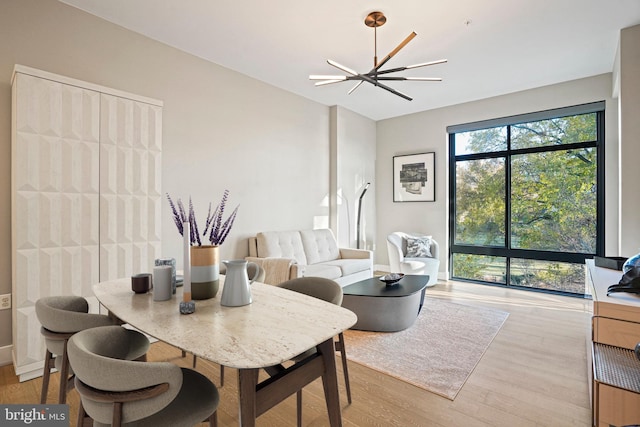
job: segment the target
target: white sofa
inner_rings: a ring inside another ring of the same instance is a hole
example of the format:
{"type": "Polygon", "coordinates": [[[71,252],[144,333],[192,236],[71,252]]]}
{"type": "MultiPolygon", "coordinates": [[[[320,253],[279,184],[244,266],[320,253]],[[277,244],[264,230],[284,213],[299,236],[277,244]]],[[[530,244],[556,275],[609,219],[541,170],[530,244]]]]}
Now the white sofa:
{"type": "Polygon", "coordinates": [[[264,268],[266,275],[265,282],[271,284],[277,284],[290,279],[301,277],[321,277],[333,280],[342,286],[373,277],[373,256],[372,251],[346,248],[338,248],[336,240],[331,230],[327,229],[317,229],[315,230],[281,231],[262,232],[249,239],[249,256],[245,259],[255,262],[264,268]]]}
{"type": "Polygon", "coordinates": [[[429,279],[427,286],[434,286],[437,282],[439,267],[440,263],[439,258],[439,246],[437,242],[430,237],[420,233],[393,232],[387,238],[387,246],[389,259],[390,269],[392,273],[398,273],[418,275],[428,275],[429,279]],[[427,238],[429,242],[429,247],[431,256],[419,257],[415,257],[407,256],[407,238],[419,239],[422,238],[427,238]]]}

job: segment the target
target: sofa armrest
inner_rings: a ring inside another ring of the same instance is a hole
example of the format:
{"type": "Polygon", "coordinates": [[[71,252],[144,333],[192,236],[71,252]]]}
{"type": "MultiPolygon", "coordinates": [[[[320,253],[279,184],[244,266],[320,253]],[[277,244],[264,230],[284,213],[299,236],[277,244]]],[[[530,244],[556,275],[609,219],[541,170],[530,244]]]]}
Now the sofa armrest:
{"type": "Polygon", "coordinates": [[[299,268],[304,266],[299,266],[294,259],[286,258],[271,258],[245,257],[247,261],[256,263],[265,270],[265,278],[264,283],[275,285],[296,277],[298,273],[299,268]]]}
{"type": "Polygon", "coordinates": [[[288,280],[297,278],[302,277],[304,277],[306,268],[306,265],[299,264],[295,263],[293,263],[290,268],[290,275],[288,280]]]}
{"type": "Polygon", "coordinates": [[[369,250],[360,249],[344,248],[339,249],[341,259],[369,259],[373,260],[373,252],[369,250]]]}

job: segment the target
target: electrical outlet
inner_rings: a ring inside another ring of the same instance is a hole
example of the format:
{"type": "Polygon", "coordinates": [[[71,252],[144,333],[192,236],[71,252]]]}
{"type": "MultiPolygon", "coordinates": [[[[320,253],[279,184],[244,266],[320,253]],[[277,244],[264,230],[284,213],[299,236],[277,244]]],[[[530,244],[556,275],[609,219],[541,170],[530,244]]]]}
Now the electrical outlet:
{"type": "Polygon", "coordinates": [[[10,309],[11,307],[11,294],[3,294],[5,295],[0,295],[0,310],[10,309]]]}

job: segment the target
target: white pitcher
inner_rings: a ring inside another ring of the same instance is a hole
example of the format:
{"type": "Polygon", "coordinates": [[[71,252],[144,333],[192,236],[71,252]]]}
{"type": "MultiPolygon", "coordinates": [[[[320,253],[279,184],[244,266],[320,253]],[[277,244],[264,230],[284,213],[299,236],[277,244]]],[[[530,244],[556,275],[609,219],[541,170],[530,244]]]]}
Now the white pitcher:
{"type": "Polygon", "coordinates": [[[258,275],[259,269],[257,264],[243,260],[233,260],[229,261],[222,261],[226,267],[226,271],[223,290],[221,298],[221,305],[226,306],[242,306],[250,304],[252,302],[250,286],[258,275]],[[247,270],[248,264],[252,264],[256,267],[254,277],[249,280],[247,270]]]}

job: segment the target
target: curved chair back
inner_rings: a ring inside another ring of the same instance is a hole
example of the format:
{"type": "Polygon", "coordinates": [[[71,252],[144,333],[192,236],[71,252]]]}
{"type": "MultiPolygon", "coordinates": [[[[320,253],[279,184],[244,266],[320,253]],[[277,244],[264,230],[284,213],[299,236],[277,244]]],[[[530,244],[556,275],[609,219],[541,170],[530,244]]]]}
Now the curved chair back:
{"type": "Polygon", "coordinates": [[[406,243],[403,237],[404,233],[396,232],[389,234],[387,240],[387,245],[389,261],[390,268],[391,272],[400,272],[400,262],[404,259],[404,255],[406,252],[406,243]]]}
{"type": "MultiPolygon", "coordinates": [[[[112,319],[105,315],[88,313],[89,307],[87,300],[85,298],[77,296],[52,296],[40,298],[36,301],[35,308],[37,317],[42,326],[49,331],[57,333],[74,333],[88,328],[100,326],[113,325],[112,319]]],[[[52,340],[45,338],[47,347],[53,354],[62,355],[64,343],[58,340],[52,340]]]]}
{"type": "MultiPolygon", "coordinates": [[[[169,388],[156,396],[137,401],[132,401],[122,406],[122,423],[131,422],[145,418],[158,412],[168,405],[177,396],[182,384],[182,372],[180,367],[168,362],[140,362],[124,360],[129,352],[129,335],[127,329],[117,326],[106,326],[84,330],[77,333],[69,340],[68,349],[69,360],[78,380],[97,391],[122,392],[144,389],[166,383],[169,388]]],[[[78,386],[78,391],[81,395],[83,408],[90,417],[98,423],[111,424],[113,417],[113,403],[104,401],[97,393],[90,393],[87,388],[78,386]]]]}
{"type": "Polygon", "coordinates": [[[317,298],[331,303],[337,305],[342,305],[343,294],[342,287],[334,281],[329,279],[318,277],[302,277],[283,282],[276,286],[317,298]]]}
{"type": "MultiPolygon", "coordinates": [[[[58,396],[58,403],[65,403],[68,389],[73,388],[73,381],[68,376],[73,373],[69,367],[66,350],[68,340],[72,334],[81,330],[92,327],[114,324],[108,316],[88,313],[89,307],[88,302],[84,298],[77,296],[52,296],[38,299],[35,305],[36,315],[42,326],[41,332],[45,339],[46,348],[41,395],[41,404],[46,403],[51,370],[54,366],[60,373],[60,380],[58,396]]],[[[148,340],[145,348],[137,357],[145,354],[148,348],[148,340]]]]}

